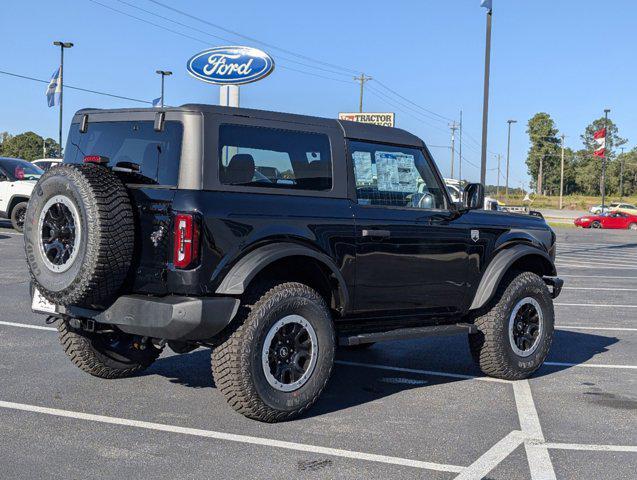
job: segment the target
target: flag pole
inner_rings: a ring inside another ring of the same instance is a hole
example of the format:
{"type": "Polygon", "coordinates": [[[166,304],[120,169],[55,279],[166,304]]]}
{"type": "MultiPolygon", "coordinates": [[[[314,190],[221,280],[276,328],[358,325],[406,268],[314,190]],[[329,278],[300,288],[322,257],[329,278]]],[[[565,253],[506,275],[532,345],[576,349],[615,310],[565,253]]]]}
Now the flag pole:
{"type": "Polygon", "coordinates": [[[63,66],[64,62],[64,49],[73,47],[74,44],[69,42],[54,41],[53,44],[55,46],[59,46],[61,51],[60,64],[59,78],[58,80],[60,84],[59,111],[59,155],[61,159],[63,150],[62,138],[63,122],[63,80],[64,70],[63,66]]]}
{"type": "Polygon", "coordinates": [[[602,158],[602,170],[601,181],[602,209],[602,213],[604,212],[605,202],[605,187],[606,165],[606,157],[608,137],[608,114],[610,111],[610,109],[605,109],[604,111],[605,115],[604,120],[604,146],[602,158]]]}
{"type": "Polygon", "coordinates": [[[492,0],[484,0],[481,4],[484,8],[487,8],[486,23],[485,61],[484,68],[483,114],[482,121],[482,134],[481,157],[480,183],[485,184],[486,180],[487,152],[487,137],[488,115],[489,91],[490,60],[491,40],[492,10],[492,0]]]}

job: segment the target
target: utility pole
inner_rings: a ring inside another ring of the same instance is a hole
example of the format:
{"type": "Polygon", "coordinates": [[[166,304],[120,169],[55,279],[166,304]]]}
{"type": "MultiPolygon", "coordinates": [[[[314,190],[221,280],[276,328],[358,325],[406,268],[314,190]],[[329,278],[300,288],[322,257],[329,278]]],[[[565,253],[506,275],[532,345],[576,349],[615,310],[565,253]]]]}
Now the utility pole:
{"type": "Polygon", "coordinates": [[[505,198],[508,202],[509,173],[510,153],[511,130],[511,123],[517,123],[517,120],[510,120],[512,119],[508,120],[507,119],[508,129],[507,153],[506,163],[505,198]]]}
{"type": "Polygon", "coordinates": [[[621,147],[620,162],[620,201],[623,201],[623,182],[624,164],[624,160],[623,156],[624,152],[624,147],[621,147]]]}
{"type": "Polygon", "coordinates": [[[538,173],[537,188],[537,193],[538,195],[542,195],[542,190],[543,184],[542,186],[543,174],[543,158],[544,157],[540,156],[540,160],[538,173]]]}
{"type": "Polygon", "coordinates": [[[496,197],[500,196],[499,195],[500,183],[500,177],[501,173],[500,168],[501,154],[497,154],[497,180],[496,197]]]}
{"type": "Polygon", "coordinates": [[[560,186],[559,209],[561,210],[563,207],[563,190],[564,170],[564,158],[565,148],[564,144],[565,136],[563,133],[561,136],[561,167],[560,186]]]}
{"type": "Polygon", "coordinates": [[[486,180],[487,154],[487,134],[488,114],[489,92],[490,58],[491,42],[492,10],[491,2],[484,2],[488,9],[486,17],[486,34],[484,76],[483,105],[482,130],[481,170],[480,175],[480,182],[484,184],[486,180]]]}
{"type": "Polygon", "coordinates": [[[62,141],[63,119],[63,90],[64,82],[63,84],[64,66],[64,48],[72,48],[75,44],[68,42],[54,41],[53,44],[55,46],[59,46],[61,55],[60,60],[60,71],[59,78],[60,86],[59,109],[59,139],[60,157],[62,157],[63,147],[62,141]]]}
{"type": "Polygon", "coordinates": [[[454,172],[455,150],[455,132],[458,128],[458,124],[454,121],[448,125],[451,130],[451,178],[454,178],[454,172]]]}
{"type": "Polygon", "coordinates": [[[604,111],[605,115],[604,120],[604,147],[602,159],[602,173],[601,184],[602,206],[602,212],[604,211],[605,201],[605,187],[606,165],[606,156],[608,141],[608,114],[610,111],[610,109],[605,109],[604,111]]]}
{"type": "Polygon", "coordinates": [[[372,77],[368,76],[367,76],[363,73],[358,77],[354,77],[354,81],[355,80],[360,82],[360,89],[359,108],[359,112],[362,113],[363,111],[363,101],[364,85],[366,81],[372,80],[372,77]]]}
{"type": "Polygon", "coordinates": [[[458,179],[461,183],[462,181],[462,138],[463,118],[463,114],[462,110],[460,110],[459,133],[459,159],[458,166],[459,164],[458,171],[458,179]]]}
{"type": "Polygon", "coordinates": [[[168,76],[172,75],[172,71],[160,70],[156,70],[157,74],[161,75],[161,96],[160,105],[162,109],[164,106],[164,80],[166,76],[168,76]]]}

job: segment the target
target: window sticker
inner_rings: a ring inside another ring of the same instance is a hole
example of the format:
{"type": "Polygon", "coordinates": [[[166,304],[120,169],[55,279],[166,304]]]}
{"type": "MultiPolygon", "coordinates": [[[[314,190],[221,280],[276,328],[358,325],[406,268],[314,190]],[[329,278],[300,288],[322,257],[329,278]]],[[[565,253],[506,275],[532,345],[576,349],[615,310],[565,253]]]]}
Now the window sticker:
{"type": "Polygon", "coordinates": [[[385,152],[377,151],[375,156],[378,178],[378,189],[382,191],[416,192],[420,175],[415,165],[415,160],[414,156],[400,152],[385,152]]]}
{"type": "Polygon", "coordinates": [[[374,181],[374,177],[372,165],[371,152],[364,152],[356,151],[351,155],[354,161],[356,184],[357,186],[368,185],[372,185],[374,181]]]}

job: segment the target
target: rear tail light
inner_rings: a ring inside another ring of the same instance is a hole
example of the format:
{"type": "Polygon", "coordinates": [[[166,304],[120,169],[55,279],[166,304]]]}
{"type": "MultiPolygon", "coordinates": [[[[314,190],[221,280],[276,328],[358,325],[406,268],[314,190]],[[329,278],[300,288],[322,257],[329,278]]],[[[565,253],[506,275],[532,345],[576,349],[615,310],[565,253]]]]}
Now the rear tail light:
{"type": "Polygon", "coordinates": [[[191,267],[197,262],[199,255],[199,226],[194,216],[190,214],[184,214],[180,213],[175,215],[174,224],[174,250],[173,263],[175,268],[184,269],[191,267]]]}

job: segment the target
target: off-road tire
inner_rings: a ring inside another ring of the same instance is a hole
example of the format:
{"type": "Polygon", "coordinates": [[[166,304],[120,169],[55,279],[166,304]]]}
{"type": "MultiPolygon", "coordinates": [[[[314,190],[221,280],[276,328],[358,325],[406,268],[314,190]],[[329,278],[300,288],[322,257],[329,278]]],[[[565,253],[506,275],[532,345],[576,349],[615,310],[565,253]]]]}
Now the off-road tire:
{"type": "Polygon", "coordinates": [[[145,344],[143,349],[133,347],[134,342],[139,345],[141,338],[118,331],[113,334],[99,333],[73,329],[66,321],[59,320],[57,325],[59,340],[65,352],[69,357],[73,364],[85,372],[97,377],[105,379],[112,379],[128,377],[140,372],[150,366],[160,355],[161,350],[149,343],[145,344]],[[124,352],[110,350],[105,335],[110,335],[110,339],[116,338],[120,345],[124,343],[127,347],[124,352]]]}
{"type": "Polygon", "coordinates": [[[542,365],[549,351],[552,341],[554,329],[554,312],[553,303],[547,286],[539,276],[530,272],[512,272],[503,278],[492,302],[490,309],[473,320],[479,332],[469,335],[469,343],[472,356],[482,372],[489,376],[509,380],[515,380],[527,378],[542,365]],[[536,350],[527,357],[519,356],[514,352],[509,339],[509,318],[513,309],[517,302],[526,297],[530,297],[536,300],[542,309],[543,323],[543,330],[536,350]]]}
{"type": "Polygon", "coordinates": [[[11,212],[11,222],[14,229],[19,232],[23,232],[24,226],[24,217],[26,212],[27,206],[27,202],[20,202],[14,206],[11,212]]]}
{"type": "Polygon", "coordinates": [[[267,286],[256,287],[246,295],[229,331],[212,352],[212,370],[215,383],[232,408],[247,417],[265,422],[276,422],[290,420],[300,415],[314,404],[324,389],[330,377],[334,359],[336,340],[330,312],[323,299],[317,292],[303,284],[290,282],[279,284],[271,288],[267,286]],[[270,329],[280,318],[291,314],[301,314],[314,328],[318,341],[318,355],[315,367],[305,384],[292,392],[282,392],[272,387],[266,380],[261,360],[261,355],[265,337],[270,329]]]}
{"type": "Polygon", "coordinates": [[[112,301],[125,279],[130,267],[134,248],[135,228],[133,213],[130,200],[124,184],[110,171],[99,165],[76,165],[64,164],[48,170],[39,180],[28,204],[24,230],[26,257],[33,282],[43,296],[57,305],[104,305],[112,301]],[[37,229],[40,215],[47,201],[56,196],[66,197],[78,209],[81,239],[76,256],[68,270],[61,272],[54,271],[47,266],[40,246],[42,233],[37,229]]]}

